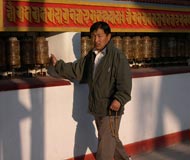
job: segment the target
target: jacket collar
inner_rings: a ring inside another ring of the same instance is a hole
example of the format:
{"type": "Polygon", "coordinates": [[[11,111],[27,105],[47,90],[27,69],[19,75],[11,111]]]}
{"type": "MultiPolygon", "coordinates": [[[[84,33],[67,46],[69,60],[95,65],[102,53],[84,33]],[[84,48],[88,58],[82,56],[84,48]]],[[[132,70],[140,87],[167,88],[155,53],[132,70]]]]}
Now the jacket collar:
{"type": "Polygon", "coordinates": [[[108,56],[109,55],[111,50],[112,50],[113,44],[112,40],[110,40],[104,49],[105,49],[104,55],[105,54],[101,61],[97,67],[96,72],[93,79],[94,83],[96,81],[99,75],[103,70],[104,66],[105,65],[107,60],[106,60],[108,56]]]}

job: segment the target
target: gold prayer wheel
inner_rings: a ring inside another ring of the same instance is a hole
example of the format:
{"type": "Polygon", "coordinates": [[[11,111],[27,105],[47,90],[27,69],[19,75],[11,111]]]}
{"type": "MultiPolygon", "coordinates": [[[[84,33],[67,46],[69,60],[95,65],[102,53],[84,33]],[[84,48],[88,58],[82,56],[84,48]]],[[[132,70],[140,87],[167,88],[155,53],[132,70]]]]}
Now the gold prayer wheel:
{"type": "Polygon", "coordinates": [[[81,56],[83,57],[88,54],[88,53],[92,48],[92,43],[91,39],[87,36],[85,36],[81,38],[81,56]]]}
{"type": "Polygon", "coordinates": [[[176,55],[177,46],[176,43],[176,38],[174,37],[169,37],[168,40],[168,57],[175,57],[176,55]]]}
{"type": "Polygon", "coordinates": [[[45,65],[49,64],[49,59],[48,50],[49,52],[48,45],[48,41],[46,41],[45,37],[37,37],[36,40],[36,54],[35,56],[36,60],[36,64],[39,65],[45,65]]]}
{"type": "Polygon", "coordinates": [[[7,59],[8,67],[12,69],[16,68],[20,68],[21,65],[20,60],[20,41],[15,37],[10,37],[7,43],[7,59]]]}
{"type": "Polygon", "coordinates": [[[28,37],[26,37],[22,40],[21,41],[21,64],[25,66],[25,65],[29,66],[27,65],[35,65],[35,57],[34,46],[33,39],[28,37]]]}
{"type": "Polygon", "coordinates": [[[152,37],[152,57],[155,58],[159,58],[160,56],[160,42],[159,38],[156,37],[152,37]]]}
{"type": "Polygon", "coordinates": [[[133,44],[134,56],[135,60],[140,61],[144,60],[143,59],[142,46],[142,40],[140,36],[136,36],[132,38],[133,40],[133,44]]]}
{"type": "Polygon", "coordinates": [[[177,48],[176,57],[184,57],[185,55],[186,50],[185,49],[185,40],[181,37],[180,36],[177,40],[177,48]]]}
{"type": "Polygon", "coordinates": [[[126,56],[128,60],[133,60],[134,59],[133,48],[133,42],[131,37],[127,36],[128,37],[123,37],[123,41],[122,45],[123,43],[122,47],[124,55],[126,56]]]}
{"type": "Polygon", "coordinates": [[[175,37],[162,37],[161,42],[161,57],[168,57],[166,58],[175,57],[176,55],[176,49],[177,49],[176,45],[176,41],[175,37]]]}
{"type": "Polygon", "coordinates": [[[143,59],[151,59],[152,57],[152,39],[148,36],[144,36],[146,37],[142,37],[142,49],[143,59]]]}
{"type": "Polygon", "coordinates": [[[185,41],[185,53],[184,57],[188,57],[189,59],[190,55],[190,35],[185,41]]]}
{"type": "Polygon", "coordinates": [[[162,37],[161,40],[161,57],[163,58],[167,57],[168,51],[168,38],[166,37],[162,37]]]}
{"type": "Polygon", "coordinates": [[[117,49],[122,50],[122,38],[120,36],[116,36],[112,38],[114,44],[116,48],[119,48],[117,49]]]}
{"type": "Polygon", "coordinates": [[[6,69],[7,64],[6,63],[6,58],[5,47],[5,43],[1,38],[0,40],[0,70],[2,70],[6,69]]]}

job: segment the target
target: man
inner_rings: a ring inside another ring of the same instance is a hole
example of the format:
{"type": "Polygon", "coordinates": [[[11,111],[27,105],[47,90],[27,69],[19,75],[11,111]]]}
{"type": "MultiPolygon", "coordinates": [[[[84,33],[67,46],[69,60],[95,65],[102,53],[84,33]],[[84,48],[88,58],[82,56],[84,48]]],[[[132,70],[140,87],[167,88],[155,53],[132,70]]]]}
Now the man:
{"type": "MultiPolygon", "coordinates": [[[[84,83],[84,82],[88,83],[89,89],[89,112],[94,116],[98,132],[98,146],[96,156],[96,160],[112,160],[114,157],[114,160],[130,160],[129,156],[127,155],[118,135],[120,122],[122,115],[124,112],[124,106],[127,102],[131,100],[131,93],[132,83],[131,74],[128,62],[126,58],[114,45],[111,39],[111,30],[108,24],[104,22],[100,21],[95,23],[90,27],[90,31],[91,37],[94,47],[86,56],[81,58],[74,63],[66,63],[62,60],[57,60],[55,56],[51,54],[51,63],[54,67],[55,71],[61,76],[68,79],[76,79],[84,83]]],[[[51,71],[49,74],[51,75],[51,71]]]]}

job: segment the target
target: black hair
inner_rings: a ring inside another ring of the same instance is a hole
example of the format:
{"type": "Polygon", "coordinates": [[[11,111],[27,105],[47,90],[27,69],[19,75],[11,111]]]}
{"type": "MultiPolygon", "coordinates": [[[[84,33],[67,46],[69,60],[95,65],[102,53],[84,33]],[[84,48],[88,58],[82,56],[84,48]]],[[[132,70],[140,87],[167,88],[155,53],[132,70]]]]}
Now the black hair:
{"type": "Polygon", "coordinates": [[[109,25],[105,22],[101,21],[97,21],[99,22],[96,22],[93,24],[92,25],[90,28],[90,33],[91,33],[99,29],[103,29],[105,33],[106,35],[107,33],[107,35],[111,33],[111,29],[109,25]]]}

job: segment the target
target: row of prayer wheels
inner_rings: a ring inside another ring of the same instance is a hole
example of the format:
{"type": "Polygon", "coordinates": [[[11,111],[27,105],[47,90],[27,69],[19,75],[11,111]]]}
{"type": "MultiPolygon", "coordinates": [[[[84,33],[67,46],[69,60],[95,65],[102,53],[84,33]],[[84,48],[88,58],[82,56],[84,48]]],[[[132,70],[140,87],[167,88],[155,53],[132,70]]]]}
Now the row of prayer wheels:
{"type": "Polygon", "coordinates": [[[138,36],[130,37],[129,36],[121,38],[120,36],[115,36],[117,37],[113,37],[113,41],[116,47],[123,51],[123,52],[129,60],[134,60],[138,61],[154,59],[165,58],[187,57],[190,57],[190,48],[189,43],[190,41],[180,37],[162,37],[160,38],[156,37],[152,37],[146,36],[142,37],[138,36]]]}
{"type": "MultiPolygon", "coordinates": [[[[186,57],[190,57],[190,40],[185,40],[185,38],[183,37],[163,37],[157,38],[159,37],[142,36],[144,37],[137,36],[129,37],[131,36],[126,36],[122,37],[120,36],[116,36],[112,38],[114,45],[124,53],[129,60],[130,61],[139,61],[155,59],[166,58],[186,57]]],[[[91,41],[91,39],[87,36],[81,38],[81,55],[83,56],[87,54],[89,50],[93,48],[91,41]]]]}
{"type": "Polygon", "coordinates": [[[32,67],[36,65],[46,65],[49,63],[48,46],[48,41],[46,41],[45,37],[37,37],[34,41],[33,38],[27,37],[21,38],[23,39],[18,40],[17,37],[10,37],[9,39],[5,41],[2,39],[0,39],[0,70],[10,69],[14,69],[19,68],[23,66],[28,67],[32,67]]]}

